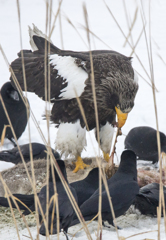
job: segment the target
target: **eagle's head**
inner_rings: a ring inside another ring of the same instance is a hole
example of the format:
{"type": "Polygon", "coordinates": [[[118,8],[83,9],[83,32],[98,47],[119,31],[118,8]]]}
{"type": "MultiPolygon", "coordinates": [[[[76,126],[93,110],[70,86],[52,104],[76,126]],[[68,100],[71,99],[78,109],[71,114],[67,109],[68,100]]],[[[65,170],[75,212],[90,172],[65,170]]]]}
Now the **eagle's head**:
{"type": "Polygon", "coordinates": [[[105,98],[107,107],[110,109],[114,110],[116,112],[118,120],[118,127],[120,128],[125,124],[128,114],[132,109],[134,105],[134,101],[136,94],[138,90],[138,83],[132,79],[123,79],[123,81],[119,81],[119,83],[117,88],[117,81],[113,86],[113,81],[111,81],[111,88],[108,88],[106,92],[105,98]]]}

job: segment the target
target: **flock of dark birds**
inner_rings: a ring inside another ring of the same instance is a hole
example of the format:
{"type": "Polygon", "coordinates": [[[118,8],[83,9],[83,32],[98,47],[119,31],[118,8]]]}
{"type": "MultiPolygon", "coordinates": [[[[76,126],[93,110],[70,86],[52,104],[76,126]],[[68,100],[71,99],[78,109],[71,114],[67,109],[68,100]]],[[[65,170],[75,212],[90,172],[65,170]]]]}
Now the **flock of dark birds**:
{"type": "MultiPolygon", "coordinates": [[[[81,74],[80,79],[85,75],[84,84],[76,87],[77,94],[82,104],[90,131],[96,127],[91,80],[91,65],[89,52],[76,52],[60,50],[41,36],[33,35],[32,39],[36,47],[35,51],[27,50],[23,50],[27,87],[27,91],[35,92],[40,97],[44,100],[47,100],[45,95],[44,86],[44,80],[45,42],[47,47],[50,45],[50,52],[53,64],[50,67],[51,95],[51,100],[54,104],[52,110],[51,120],[56,124],[61,125],[61,123],[73,123],[79,120],[80,127],[84,128],[85,124],[75,96],[71,87],[72,79],[69,80],[58,65],[64,56],[71,61],[79,70],[78,74],[81,74]]],[[[111,178],[107,180],[108,187],[116,218],[124,214],[132,204],[143,214],[156,216],[159,203],[159,184],[155,183],[149,184],[139,189],[137,181],[137,160],[146,160],[154,163],[158,162],[157,131],[150,127],[134,127],[125,138],[125,150],[122,152],[120,164],[118,170],[111,178]]],[[[128,114],[134,106],[134,99],[138,88],[138,84],[135,80],[135,74],[131,64],[131,59],[113,51],[92,51],[95,85],[100,129],[108,123],[119,128],[124,125],[128,114]],[[117,113],[118,123],[116,123],[116,115],[117,113]]],[[[0,160],[17,164],[22,162],[19,151],[16,145],[6,112],[7,111],[17,139],[19,139],[26,127],[28,119],[26,108],[24,103],[16,87],[11,74],[11,82],[6,82],[2,87],[0,92],[2,100],[0,103],[0,135],[10,140],[13,144],[14,148],[10,150],[5,150],[0,152],[0,160]],[[7,125],[6,132],[3,128],[7,125]],[[5,112],[3,105],[5,105],[5,112]]],[[[52,149],[52,152],[58,164],[62,174],[72,193],[78,205],[85,220],[90,220],[98,214],[99,192],[99,168],[94,168],[85,179],[78,181],[69,184],[67,177],[65,165],[58,152],[52,149]]],[[[49,176],[49,197],[50,203],[48,213],[48,230],[49,234],[57,234],[57,216],[54,198],[55,191],[54,186],[55,181],[58,195],[59,217],[60,224],[58,232],[62,230],[68,239],[67,232],[69,227],[79,223],[79,221],[59,176],[55,168],[50,167],[49,176]]],[[[26,195],[19,194],[13,194],[20,209],[25,211],[22,214],[27,215],[35,210],[34,194],[26,195]]],[[[103,227],[105,221],[114,226],[113,218],[106,190],[104,184],[102,186],[102,206],[101,211],[102,215],[103,227]]],[[[24,90],[22,68],[22,56],[20,52],[17,59],[10,64],[20,85],[24,90]]],[[[32,143],[33,160],[47,158],[46,148],[43,144],[37,143],[32,143]]],[[[40,191],[38,195],[44,215],[46,214],[47,188],[45,185],[40,191]]],[[[25,161],[26,162],[30,161],[30,155],[29,144],[19,146],[25,161]]],[[[47,234],[46,228],[40,208],[38,208],[39,218],[41,223],[40,234],[45,235],[47,234]]],[[[164,133],[160,132],[161,151],[166,153],[166,137],[164,133]]],[[[8,207],[9,205],[7,198],[0,196],[0,205],[8,207]]],[[[78,154],[77,162],[80,167],[84,166],[79,154],[78,154]]],[[[10,200],[13,208],[17,208],[11,197],[10,200]]],[[[165,199],[166,197],[166,188],[163,187],[165,199]]],[[[49,54],[46,61],[49,65],[49,54]]]]}

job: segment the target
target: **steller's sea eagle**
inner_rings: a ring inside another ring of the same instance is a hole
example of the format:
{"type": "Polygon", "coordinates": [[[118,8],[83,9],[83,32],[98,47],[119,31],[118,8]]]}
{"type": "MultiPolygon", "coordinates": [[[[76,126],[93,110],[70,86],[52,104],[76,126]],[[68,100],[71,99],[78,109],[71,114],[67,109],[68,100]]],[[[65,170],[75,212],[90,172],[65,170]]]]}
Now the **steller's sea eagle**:
{"type": "MultiPolygon", "coordinates": [[[[24,61],[27,87],[27,91],[34,92],[43,100],[47,100],[45,94],[45,76],[47,73],[47,86],[50,78],[50,98],[53,105],[51,113],[51,120],[59,126],[56,141],[56,149],[60,149],[61,153],[76,155],[74,156],[77,158],[75,172],[86,167],[81,158],[81,153],[86,144],[86,127],[76,97],[79,97],[81,103],[85,114],[89,130],[96,129],[96,123],[93,96],[91,80],[92,74],[91,69],[90,52],[80,52],[62,50],[53,45],[46,35],[45,35],[34,26],[33,30],[29,27],[30,41],[33,51],[29,50],[23,50],[24,61]],[[45,58],[45,48],[48,55],[45,58]]],[[[127,57],[117,52],[108,50],[96,50],[91,52],[92,53],[95,87],[100,131],[99,134],[101,145],[101,149],[103,150],[105,159],[108,160],[109,152],[111,147],[112,133],[112,129],[116,122],[116,113],[118,120],[118,127],[121,128],[125,123],[128,114],[134,106],[134,100],[138,89],[137,76],[131,64],[131,57],[127,57]]],[[[20,51],[17,59],[10,64],[22,89],[24,90],[24,84],[22,64],[22,56],[20,51]]],[[[15,84],[11,75],[11,80],[13,85],[15,84]]]]}

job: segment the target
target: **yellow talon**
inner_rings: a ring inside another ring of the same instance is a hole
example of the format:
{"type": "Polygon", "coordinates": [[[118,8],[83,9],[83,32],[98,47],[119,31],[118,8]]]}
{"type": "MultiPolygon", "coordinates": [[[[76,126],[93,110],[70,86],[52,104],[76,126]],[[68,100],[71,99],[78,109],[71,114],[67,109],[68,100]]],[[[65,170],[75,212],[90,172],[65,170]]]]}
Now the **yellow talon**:
{"type": "Polygon", "coordinates": [[[110,156],[107,152],[106,154],[103,150],[103,154],[105,161],[109,162],[110,156]]]}
{"type": "Polygon", "coordinates": [[[90,165],[85,164],[80,156],[78,156],[77,159],[77,161],[73,163],[76,165],[76,166],[74,170],[73,171],[75,174],[78,170],[83,169],[90,166],[90,165]]]}

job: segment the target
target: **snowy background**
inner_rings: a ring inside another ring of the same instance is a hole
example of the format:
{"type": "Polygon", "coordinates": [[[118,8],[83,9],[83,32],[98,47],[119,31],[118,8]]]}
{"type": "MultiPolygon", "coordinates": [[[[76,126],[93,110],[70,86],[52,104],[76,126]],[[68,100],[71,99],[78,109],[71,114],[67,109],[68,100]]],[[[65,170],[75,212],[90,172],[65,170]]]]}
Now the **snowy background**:
{"type": "MultiPolygon", "coordinates": [[[[63,0],[61,8],[61,15],[62,33],[63,39],[61,39],[59,18],[57,19],[54,31],[51,38],[52,42],[58,47],[70,50],[81,51],[87,50],[87,40],[86,31],[80,26],[85,24],[82,5],[85,1],[88,10],[90,28],[106,45],[95,37],[91,37],[92,49],[112,49],[130,57],[132,50],[128,43],[124,48],[125,38],[116,24],[102,0],[90,0],[84,1],[80,0],[63,0]],[[71,25],[67,22],[66,17],[70,19],[85,42],[85,44],[71,25]]],[[[149,42],[149,8],[151,17],[151,39],[153,59],[154,77],[157,90],[156,94],[159,126],[159,130],[165,132],[165,124],[166,116],[165,112],[166,94],[166,23],[166,0],[154,0],[150,1],[151,5],[149,6],[149,0],[142,1],[146,20],[146,28],[147,38],[149,42]]],[[[150,69],[144,32],[135,50],[136,54],[133,54],[133,67],[145,78],[147,82],[139,76],[139,90],[135,100],[135,105],[133,109],[129,114],[128,119],[125,125],[122,129],[124,135],[118,138],[118,142],[116,146],[118,157],[124,149],[124,142],[125,136],[131,128],[138,126],[148,126],[156,128],[156,124],[152,90],[150,86],[150,69]],[[142,62],[142,67],[138,59],[142,62]]],[[[16,1],[10,0],[0,0],[0,43],[10,64],[17,56],[17,54],[20,50],[20,40],[18,19],[17,6],[16,1]]],[[[21,19],[22,39],[23,49],[30,49],[28,30],[28,25],[32,26],[32,22],[41,30],[45,33],[46,17],[46,5],[44,0],[26,0],[20,1],[21,19]]],[[[127,218],[128,224],[124,225],[123,230],[119,231],[120,236],[126,237],[139,232],[143,232],[153,230],[157,230],[157,220],[142,216],[135,219],[130,216],[133,220],[127,218]]],[[[135,44],[143,28],[141,13],[142,10],[141,1],[131,0],[125,1],[129,24],[133,20],[137,8],[138,8],[136,21],[132,31],[132,39],[135,44]]],[[[47,140],[47,130],[46,121],[42,120],[42,116],[45,111],[45,102],[41,100],[33,93],[28,93],[28,98],[33,112],[47,140]]],[[[124,8],[124,1],[120,0],[106,2],[119,24],[126,37],[129,31],[124,8]]],[[[86,157],[95,156],[98,147],[92,130],[87,136],[87,147],[81,156],[86,157]]],[[[10,73],[1,53],[0,54],[0,87],[9,79],[10,73]]],[[[33,122],[30,117],[31,142],[43,142],[33,122]]],[[[7,239],[18,239],[13,226],[13,229],[0,231],[0,238],[4,240],[7,235],[7,239]]],[[[103,231],[103,239],[117,239],[116,232],[112,229],[103,231]]],[[[157,233],[153,232],[144,235],[136,236],[130,239],[143,239],[148,238],[153,239],[157,239],[157,233]]],[[[56,129],[52,123],[50,126],[51,141],[51,145],[54,149],[54,144],[56,137],[56,129]]],[[[20,144],[29,143],[28,128],[26,130],[18,141],[20,144]]],[[[53,5],[52,9],[53,13],[52,20],[58,9],[58,1],[53,1],[53,5]]],[[[13,147],[9,141],[6,139],[2,149],[9,149],[13,147]]],[[[14,165],[2,162],[0,165],[0,171],[14,165]]],[[[98,229],[94,222],[90,227],[94,240],[95,236],[94,230],[98,229]]],[[[162,219],[161,234],[161,239],[165,239],[163,221],[162,219]]],[[[28,239],[21,234],[29,235],[25,229],[20,232],[21,239],[28,239]]],[[[76,237],[79,239],[87,239],[83,233],[76,237]]],[[[32,234],[35,240],[36,232],[36,228],[32,228],[32,234]]],[[[56,235],[51,238],[56,240],[56,235]]],[[[61,239],[66,239],[63,235],[61,239]]],[[[46,239],[42,237],[39,239],[46,239]]]]}

